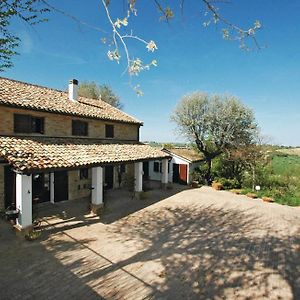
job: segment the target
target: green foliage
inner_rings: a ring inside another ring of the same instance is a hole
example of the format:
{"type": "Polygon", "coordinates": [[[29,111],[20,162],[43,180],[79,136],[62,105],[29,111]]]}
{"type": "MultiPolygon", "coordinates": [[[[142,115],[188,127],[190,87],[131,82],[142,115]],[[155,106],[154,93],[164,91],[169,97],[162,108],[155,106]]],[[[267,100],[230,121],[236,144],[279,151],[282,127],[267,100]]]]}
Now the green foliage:
{"type": "Polygon", "coordinates": [[[1,36],[0,41],[0,72],[4,70],[13,66],[12,57],[17,54],[17,47],[19,46],[20,40],[18,36],[11,32],[9,27],[13,18],[18,18],[30,25],[35,25],[41,22],[47,21],[47,18],[42,18],[42,14],[49,11],[49,9],[45,3],[45,1],[39,0],[2,0],[0,3],[0,32],[1,36]]]}
{"type": "MultiPolygon", "coordinates": [[[[257,192],[259,197],[265,196],[274,198],[274,200],[278,203],[296,206],[300,204],[300,157],[296,156],[278,154],[277,151],[273,156],[270,164],[264,167],[259,167],[257,170],[257,179],[256,184],[261,185],[261,191],[257,192]]],[[[251,174],[246,173],[244,177],[243,184],[247,191],[249,191],[251,187],[251,174]]]]}
{"type": "Polygon", "coordinates": [[[264,147],[260,147],[256,149],[252,147],[246,151],[238,150],[229,158],[227,155],[223,155],[214,160],[213,171],[214,179],[223,186],[224,189],[235,189],[242,187],[240,191],[243,194],[249,194],[253,193],[252,186],[260,185],[261,191],[254,191],[259,198],[266,197],[271,197],[278,203],[296,206],[300,205],[300,157],[279,153],[276,151],[270,152],[264,147]],[[235,163],[242,164],[242,168],[235,169],[235,163]]]}
{"type": "Polygon", "coordinates": [[[78,91],[79,95],[85,97],[95,99],[100,99],[113,106],[119,109],[122,109],[123,105],[120,101],[119,97],[115,94],[109,86],[105,84],[101,85],[97,84],[98,83],[85,81],[81,83],[80,82],[78,91]]]}
{"type": "Polygon", "coordinates": [[[199,92],[185,95],[177,105],[171,119],[176,123],[180,133],[196,144],[198,150],[203,154],[208,166],[206,177],[207,182],[211,183],[211,161],[220,155],[233,149],[244,146],[245,147],[253,143],[257,136],[257,125],[252,111],[241,103],[238,99],[232,96],[216,95],[210,95],[199,92]]]}
{"type": "Polygon", "coordinates": [[[200,183],[201,184],[205,184],[206,182],[205,178],[207,171],[207,165],[205,164],[203,164],[196,168],[195,168],[191,174],[193,182],[194,181],[196,181],[200,183]]]}
{"type": "Polygon", "coordinates": [[[217,182],[221,183],[224,189],[227,190],[234,189],[238,189],[242,186],[241,185],[237,179],[233,178],[234,179],[223,178],[219,178],[215,180],[217,180],[217,182]]]}
{"type": "Polygon", "coordinates": [[[244,164],[239,160],[235,160],[229,159],[227,155],[224,154],[219,157],[215,159],[213,165],[212,170],[213,178],[217,178],[234,179],[241,185],[245,168],[244,164]]]}
{"type": "Polygon", "coordinates": [[[285,153],[281,154],[282,153],[275,153],[277,154],[273,156],[272,161],[273,170],[274,174],[279,175],[291,175],[295,176],[300,177],[300,156],[293,155],[289,155],[285,153]]]}

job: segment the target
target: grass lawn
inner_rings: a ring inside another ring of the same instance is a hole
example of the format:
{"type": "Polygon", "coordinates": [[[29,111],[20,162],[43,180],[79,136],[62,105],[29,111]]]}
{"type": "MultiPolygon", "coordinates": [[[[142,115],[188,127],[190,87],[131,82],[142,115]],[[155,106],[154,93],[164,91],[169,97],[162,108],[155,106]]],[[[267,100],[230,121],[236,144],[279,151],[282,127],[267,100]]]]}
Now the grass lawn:
{"type": "Polygon", "coordinates": [[[300,154],[299,156],[295,155],[274,155],[273,159],[272,160],[272,165],[274,173],[274,174],[282,176],[295,176],[299,178],[300,178],[300,154]]]}

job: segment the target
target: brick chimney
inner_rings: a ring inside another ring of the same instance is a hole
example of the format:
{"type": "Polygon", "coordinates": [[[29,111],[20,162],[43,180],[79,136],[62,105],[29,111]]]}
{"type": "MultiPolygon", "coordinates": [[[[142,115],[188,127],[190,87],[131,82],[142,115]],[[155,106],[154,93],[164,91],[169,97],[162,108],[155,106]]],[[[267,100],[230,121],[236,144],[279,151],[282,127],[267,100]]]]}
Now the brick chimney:
{"type": "Polygon", "coordinates": [[[78,80],[74,79],[73,79],[69,81],[69,90],[68,88],[69,94],[68,92],[69,96],[69,100],[74,101],[74,102],[77,101],[78,97],[78,80]]]}

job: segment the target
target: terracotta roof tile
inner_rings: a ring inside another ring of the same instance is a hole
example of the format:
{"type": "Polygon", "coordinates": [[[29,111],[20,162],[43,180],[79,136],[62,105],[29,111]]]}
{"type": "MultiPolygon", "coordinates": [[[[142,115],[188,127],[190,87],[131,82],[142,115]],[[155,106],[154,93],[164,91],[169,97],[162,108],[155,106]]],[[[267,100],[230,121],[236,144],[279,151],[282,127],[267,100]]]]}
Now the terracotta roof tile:
{"type": "Polygon", "coordinates": [[[64,168],[89,167],[113,163],[131,162],[152,159],[168,158],[169,156],[165,152],[141,143],[105,143],[98,140],[69,138],[32,138],[28,137],[24,138],[14,137],[0,137],[0,156],[11,164],[14,170],[25,173],[29,173],[34,171],[58,168],[64,168]]]}
{"type": "Polygon", "coordinates": [[[196,150],[188,148],[170,148],[168,149],[166,148],[162,150],[165,150],[166,152],[167,153],[174,154],[188,160],[192,162],[196,162],[199,161],[204,160],[204,159],[203,155],[196,151],[196,150]]]}
{"type": "Polygon", "coordinates": [[[68,93],[66,92],[40,86],[0,77],[0,104],[4,105],[13,106],[30,109],[71,115],[106,120],[116,121],[130,123],[142,124],[142,122],[117,109],[103,101],[81,97],[79,97],[77,102],[70,101],[68,98],[68,93]]]}

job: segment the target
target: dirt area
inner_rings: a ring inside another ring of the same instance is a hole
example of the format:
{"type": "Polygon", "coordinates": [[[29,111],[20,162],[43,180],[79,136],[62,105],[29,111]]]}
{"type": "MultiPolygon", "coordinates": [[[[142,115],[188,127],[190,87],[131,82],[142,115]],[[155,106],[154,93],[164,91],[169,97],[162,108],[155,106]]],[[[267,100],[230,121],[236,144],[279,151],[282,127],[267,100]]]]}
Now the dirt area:
{"type": "MultiPolygon", "coordinates": [[[[151,192],[145,199],[137,200],[131,199],[128,194],[119,193],[107,195],[107,200],[111,199],[103,217],[99,218],[91,215],[74,213],[67,204],[57,205],[57,212],[48,210],[48,223],[43,232],[41,241],[28,242],[16,237],[6,224],[0,222],[0,277],[1,299],[138,299],[300,299],[300,209],[268,203],[223,191],[218,192],[206,187],[194,189],[151,192]]],[[[78,208],[87,209],[87,202],[71,202],[78,208]]]]}

